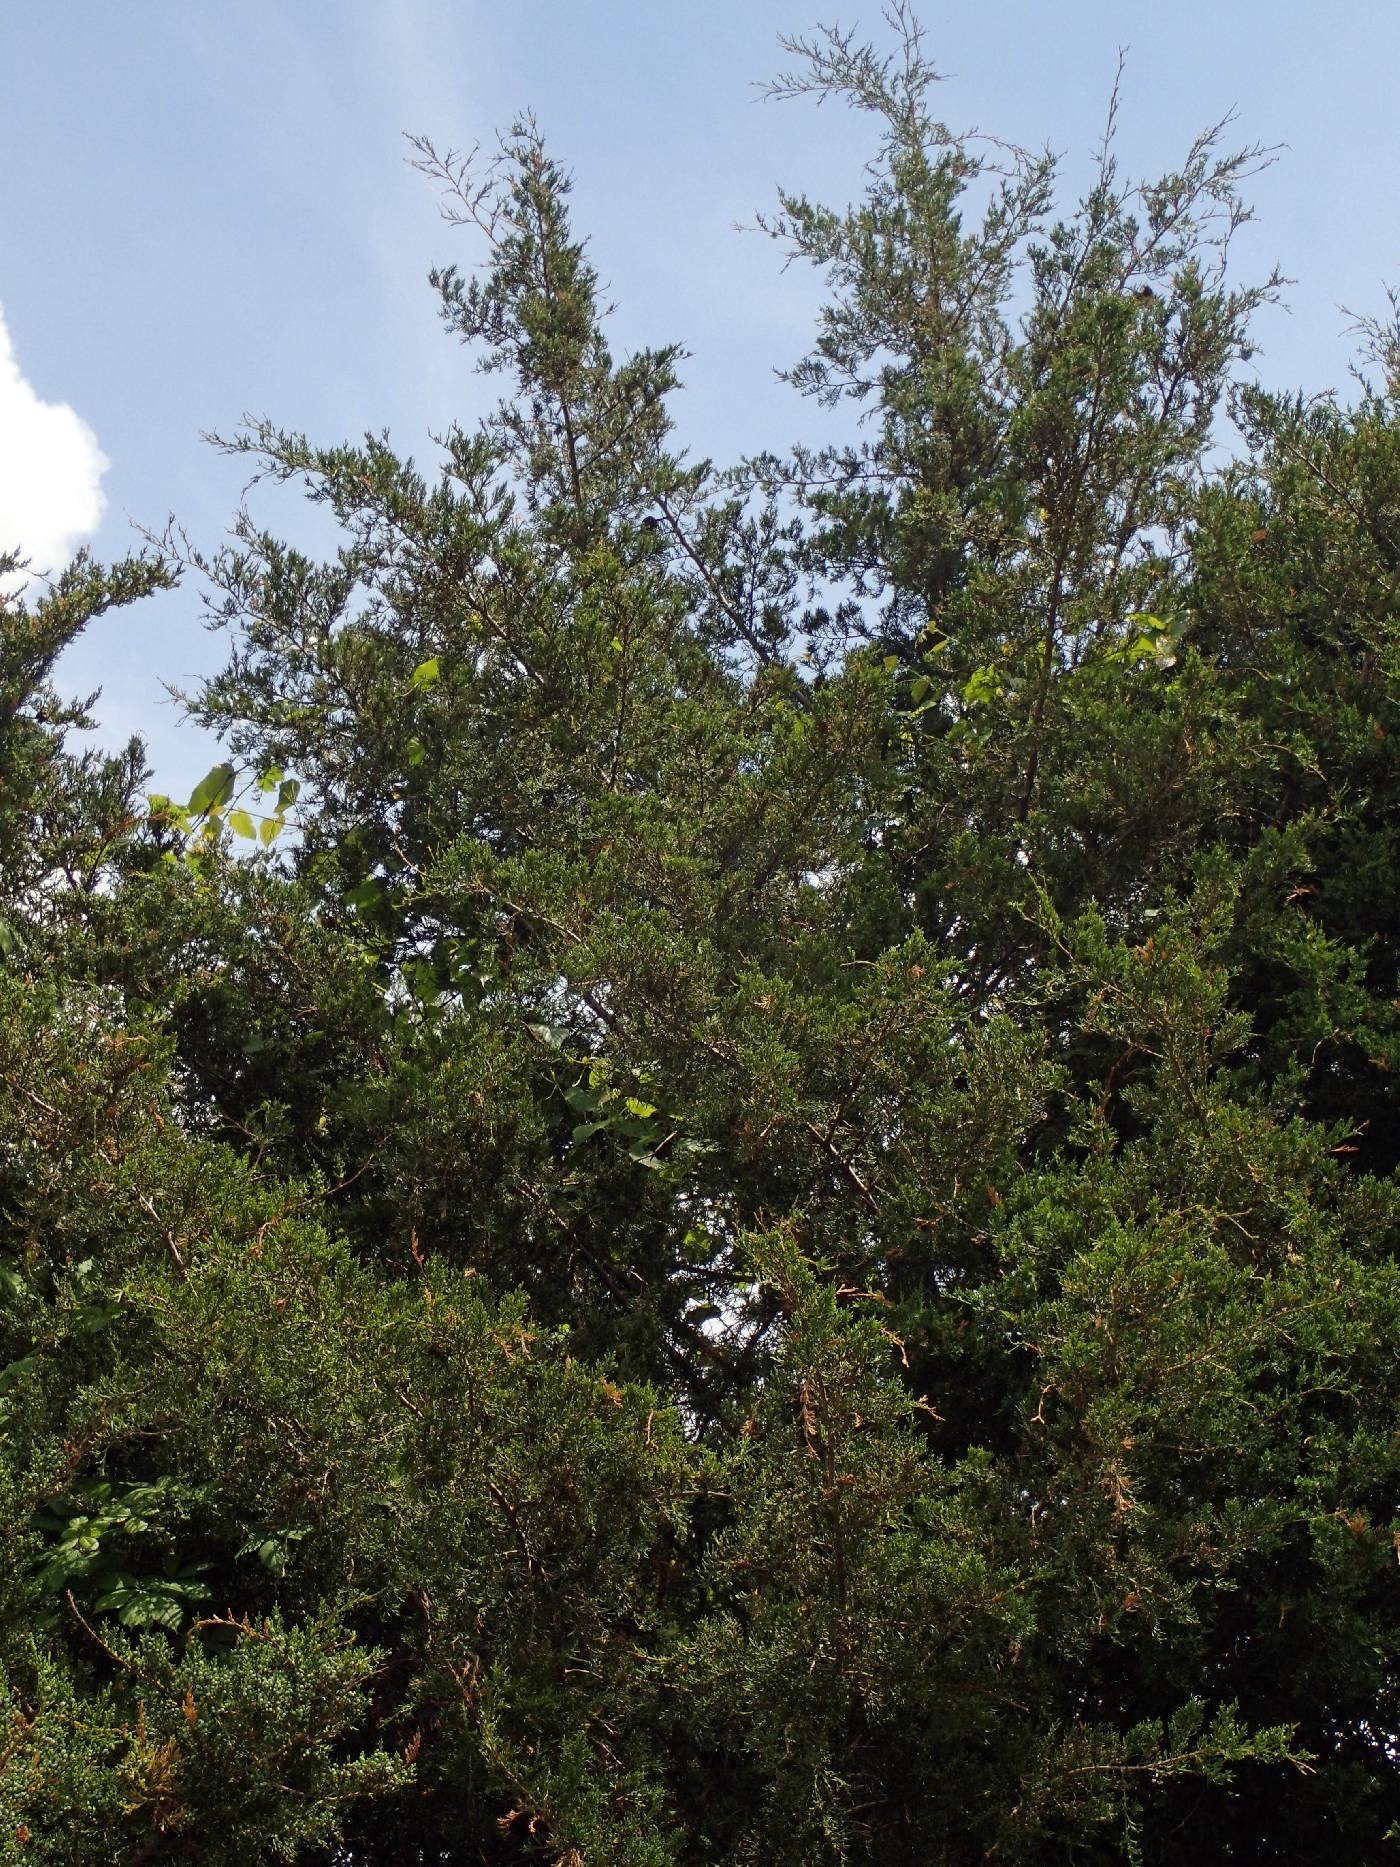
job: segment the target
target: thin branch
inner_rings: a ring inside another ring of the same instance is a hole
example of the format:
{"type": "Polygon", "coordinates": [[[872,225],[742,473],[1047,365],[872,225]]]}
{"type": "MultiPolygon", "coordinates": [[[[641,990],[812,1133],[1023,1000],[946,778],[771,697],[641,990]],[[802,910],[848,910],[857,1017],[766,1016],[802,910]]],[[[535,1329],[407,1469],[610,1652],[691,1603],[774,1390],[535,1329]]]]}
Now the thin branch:
{"type": "Polygon", "coordinates": [[[164,1243],[179,1278],[183,1282],[188,1281],[188,1271],[178,1244],[171,1230],[165,1226],[149,1196],[135,1190],[134,1195],[137,1201],[161,1230],[164,1243]]]}

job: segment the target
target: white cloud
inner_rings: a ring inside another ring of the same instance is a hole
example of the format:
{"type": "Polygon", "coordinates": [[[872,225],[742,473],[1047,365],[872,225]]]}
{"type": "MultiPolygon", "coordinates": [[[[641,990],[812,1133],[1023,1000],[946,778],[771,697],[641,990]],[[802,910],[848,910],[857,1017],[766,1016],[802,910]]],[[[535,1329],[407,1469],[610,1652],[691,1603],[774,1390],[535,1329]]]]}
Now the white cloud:
{"type": "Polygon", "coordinates": [[[82,539],[98,528],[106,505],[100,481],[109,464],[92,430],[68,404],[44,402],[21,372],[0,305],[0,551],[18,549],[37,573],[57,571],[67,562],[82,539]]]}

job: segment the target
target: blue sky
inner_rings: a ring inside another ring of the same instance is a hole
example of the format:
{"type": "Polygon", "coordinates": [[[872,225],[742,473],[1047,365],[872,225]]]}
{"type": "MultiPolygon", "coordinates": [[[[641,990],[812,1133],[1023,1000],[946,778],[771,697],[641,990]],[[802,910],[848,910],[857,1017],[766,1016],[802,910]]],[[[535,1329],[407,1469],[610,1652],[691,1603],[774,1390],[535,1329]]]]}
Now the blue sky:
{"type": "MultiPolygon", "coordinates": [[[[469,242],[439,223],[433,188],[405,164],[404,130],[467,148],[529,107],[576,176],[576,214],[619,309],[616,346],[681,339],[692,353],[675,411],[683,444],[721,460],[811,432],[811,416],[773,376],[802,353],[817,295],[812,278],[782,270],[775,246],[733,229],[770,203],[778,181],[842,203],[857,191],[869,129],[832,108],[759,102],[753,85],[783,63],[776,37],[832,16],[819,0],[717,0],[704,5],[615,0],[240,0],[63,0],[63,4],[0,0],[0,306],[0,543],[21,543],[51,567],[81,540],[111,558],[173,513],[198,545],[216,545],[238,500],[245,471],[200,443],[201,430],[232,430],[246,410],[330,442],[388,427],[401,451],[431,458],[430,432],[480,407],[488,388],[440,331],[424,276],[430,264],[472,258],[469,242]]],[[[1178,157],[1196,129],[1235,107],[1238,139],[1289,145],[1252,187],[1260,218],[1239,247],[1242,273],[1264,273],[1276,259],[1297,282],[1259,324],[1261,377],[1308,391],[1342,384],[1351,351],[1343,309],[1381,311],[1386,283],[1400,282],[1400,120],[1393,103],[1400,7],[1357,0],[1330,9],[1294,0],[1182,0],[1151,5],[1099,0],[965,0],[921,9],[947,120],[1064,151],[1071,183],[1098,135],[1120,45],[1128,49],[1121,150],[1128,169],[1155,173],[1178,157]]],[[[185,792],[211,761],[211,749],[164,698],[161,681],[189,684],[223,659],[188,582],[179,592],[96,624],[61,670],[69,689],[103,688],[101,738],[148,737],[157,788],[185,792]]],[[[305,524],[293,494],[270,510],[289,534],[305,524]]],[[[840,14],[879,35],[878,5],[840,14]]]]}

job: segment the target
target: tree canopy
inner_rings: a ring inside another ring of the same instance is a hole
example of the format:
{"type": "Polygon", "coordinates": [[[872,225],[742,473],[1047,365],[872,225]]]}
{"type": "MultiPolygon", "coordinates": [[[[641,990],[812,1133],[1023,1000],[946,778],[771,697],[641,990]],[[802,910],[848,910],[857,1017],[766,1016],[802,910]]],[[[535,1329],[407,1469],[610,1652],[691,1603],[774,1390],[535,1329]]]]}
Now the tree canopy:
{"type": "Polygon", "coordinates": [[[1260,153],[1209,131],[1155,182],[1122,175],[1110,122],[1084,199],[1066,203],[1054,159],[947,128],[913,19],[901,9],[892,53],[833,30],[793,43],[776,94],[838,100],[870,116],[878,147],[849,207],[783,192],[766,228],[825,291],[814,342],[787,379],[829,416],[831,442],[717,466],[685,456],[671,423],[685,357],[675,344],[619,357],[564,170],[526,119],[483,161],[415,143],[466,257],[432,276],[446,331],[502,382],[499,408],[420,468],[380,437],[329,447],[260,420],[220,444],[326,510],[340,543],[318,559],[240,515],[223,548],[164,547],[0,605],[0,1862],[103,1863],[982,1863],[1374,1860],[1399,1836],[1400,1122],[1400,338],[1368,326],[1352,396],[1273,394],[1248,380],[1251,317],[1280,281],[1239,282],[1230,257],[1260,153]],[[79,630],[182,574],[202,590],[228,660],[188,705],[228,751],[187,804],[149,794],[143,752],[81,753],[52,669],[79,630]]]}

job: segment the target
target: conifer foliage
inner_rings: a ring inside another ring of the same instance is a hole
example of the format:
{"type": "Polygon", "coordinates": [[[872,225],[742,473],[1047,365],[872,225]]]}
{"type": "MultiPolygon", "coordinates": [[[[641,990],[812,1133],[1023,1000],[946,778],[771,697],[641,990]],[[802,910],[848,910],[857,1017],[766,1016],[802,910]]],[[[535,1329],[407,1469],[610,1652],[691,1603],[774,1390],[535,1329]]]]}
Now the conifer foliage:
{"type": "Polygon", "coordinates": [[[724,472],[685,459],[671,433],[679,348],[618,357],[564,171],[526,120],[486,163],[414,145],[465,245],[434,281],[447,333],[502,382],[500,408],[419,469],[381,438],[328,447],[261,422],[223,443],[328,511],[341,543],[319,560],[240,518],[229,546],[72,569],[40,597],[0,601],[0,1862],[149,1863],[1056,1863],[1374,1860],[1399,1834],[1400,1133],[1392,1084],[1400,1056],[1400,341],[1375,326],[1351,402],[1242,387],[1251,317],[1278,281],[1237,282],[1229,253],[1259,156],[1206,134],[1156,183],[1119,174],[1111,118],[1088,194],[1066,207],[1053,160],[946,129],[914,21],[898,9],[891,53],[833,31],[794,43],[778,94],[839,99],[870,117],[878,147],[852,206],[783,194],[767,230],[822,277],[826,308],[790,383],[830,413],[830,446],[765,453],[724,472]],[[50,672],[78,629],[183,572],[204,588],[229,657],[190,705],[228,749],[187,805],[146,794],[143,754],[80,755],[50,672]]]}

